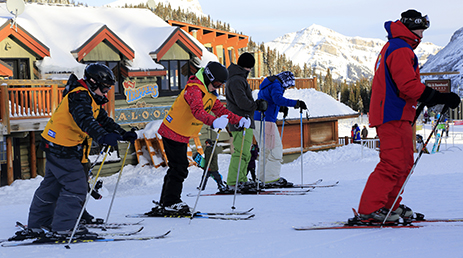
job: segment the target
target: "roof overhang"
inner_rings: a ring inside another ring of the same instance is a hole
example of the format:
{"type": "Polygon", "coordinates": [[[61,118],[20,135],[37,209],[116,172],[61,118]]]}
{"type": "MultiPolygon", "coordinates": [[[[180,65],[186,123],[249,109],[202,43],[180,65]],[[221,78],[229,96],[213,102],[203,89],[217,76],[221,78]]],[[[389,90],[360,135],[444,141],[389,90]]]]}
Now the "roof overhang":
{"type": "Polygon", "coordinates": [[[125,68],[121,69],[121,72],[124,77],[148,77],[163,76],[167,75],[167,71],[165,70],[160,70],[150,69],[152,70],[147,69],[131,70],[125,68]]]}

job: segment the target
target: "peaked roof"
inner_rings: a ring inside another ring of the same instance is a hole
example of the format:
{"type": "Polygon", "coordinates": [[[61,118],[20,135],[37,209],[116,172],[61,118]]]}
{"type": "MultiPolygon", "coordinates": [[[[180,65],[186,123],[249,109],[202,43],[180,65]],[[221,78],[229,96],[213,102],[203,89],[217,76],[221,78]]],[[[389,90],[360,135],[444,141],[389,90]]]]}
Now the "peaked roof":
{"type": "Polygon", "coordinates": [[[50,56],[50,52],[48,47],[44,45],[41,41],[37,40],[36,38],[21,27],[20,25],[16,24],[12,25],[13,21],[14,20],[10,19],[5,21],[3,25],[0,28],[0,41],[4,40],[5,38],[9,37],[27,47],[30,51],[30,52],[38,57],[43,58],[46,56],[50,56]]]}
{"type": "Polygon", "coordinates": [[[101,42],[106,41],[120,52],[128,59],[131,60],[133,59],[135,55],[133,49],[131,48],[124,42],[112,31],[105,25],[104,25],[91,37],[81,46],[77,49],[70,52],[77,56],[77,60],[80,61],[92,50],[101,42]]]}

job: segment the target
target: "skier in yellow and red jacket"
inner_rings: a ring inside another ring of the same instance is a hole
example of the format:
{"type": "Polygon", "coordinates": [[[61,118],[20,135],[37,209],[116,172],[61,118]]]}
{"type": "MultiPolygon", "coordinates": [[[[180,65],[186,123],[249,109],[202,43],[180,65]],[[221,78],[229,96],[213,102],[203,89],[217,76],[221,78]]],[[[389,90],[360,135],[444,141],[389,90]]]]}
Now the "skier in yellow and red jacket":
{"type": "Polygon", "coordinates": [[[190,137],[197,135],[204,124],[211,126],[218,129],[225,129],[228,123],[234,124],[244,128],[249,128],[251,122],[249,118],[244,118],[234,114],[226,109],[217,98],[218,95],[216,90],[222,86],[228,79],[228,71],[223,65],[217,62],[209,62],[205,68],[201,68],[196,74],[190,77],[184,89],[177,98],[162,123],[158,131],[162,138],[164,148],[168,161],[168,170],[164,178],[160,199],[148,214],[152,213],[153,216],[160,214],[190,214],[190,207],[180,199],[183,186],[183,181],[188,177],[188,168],[187,147],[190,137]],[[210,114],[211,110],[217,117],[210,114]]]}

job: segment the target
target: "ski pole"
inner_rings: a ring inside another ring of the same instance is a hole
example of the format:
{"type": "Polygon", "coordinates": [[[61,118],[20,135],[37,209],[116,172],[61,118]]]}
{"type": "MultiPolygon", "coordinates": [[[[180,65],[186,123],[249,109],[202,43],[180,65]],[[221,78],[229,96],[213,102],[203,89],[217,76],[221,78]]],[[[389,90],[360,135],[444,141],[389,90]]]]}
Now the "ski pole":
{"type": "Polygon", "coordinates": [[[263,140],[262,148],[263,150],[262,168],[263,184],[263,188],[265,188],[265,181],[266,183],[265,173],[266,155],[266,150],[265,146],[266,142],[266,130],[265,114],[263,114],[263,119],[261,122],[262,127],[263,131],[263,136],[262,134],[263,140]]]}
{"type": "Polygon", "coordinates": [[[281,135],[281,140],[283,140],[283,138],[284,128],[286,115],[284,115],[283,118],[282,128],[281,135]]]}
{"type": "Polygon", "coordinates": [[[392,211],[393,208],[398,200],[399,197],[404,189],[410,178],[417,164],[433,134],[436,132],[437,128],[438,125],[444,115],[448,110],[448,106],[446,105],[445,104],[441,111],[440,116],[433,128],[431,132],[419,153],[417,158],[416,158],[414,163],[410,171],[407,176],[407,177],[403,184],[394,201],[385,218],[381,225],[385,225],[387,219],[390,215],[392,211]]]}
{"type": "Polygon", "coordinates": [[[206,176],[202,177],[201,183],[199,189],[195,202],[191,215],[189,223],[191,223],[191,221],[193,218],[196,211],[197,204],[203,188],[207,174],[208,171],[212,160],[212,155],[214,154],[219,138],[221,130],[220,128],[217,133],[217,136],[211,153],[211,157],[209,159],[208,163],[206,167],[205,174],[206,176]]]}
{"type": "Polygon", "coordinates": [[[108,212],[106,217],[104,229],[106,230],[106,224],[108,221],[111,210],[118,186],[122,173],[123,168],[125,164],[127,156],[127,154],[129,151],[129,150],[131,143],[129,142],[127,146],[127,147],[123,160],[119,174],[115,187],[112,198],[110,204],[108,212]]]}
{"type": "Polygon", "coordinates": [[[304,188],[302,187],[303,185],[303,125],[302,116],[303,110],[304,109],[300,108],[300,131],[301,137],[300,135],[301,145],[301,188],[304,188]]]}
{"type": "Polygon", "coordinates": [[[111,146],[108,145],[106,148],[105,154],[93,183],[92,184],[90,191],[87,194],[84,204],[78,217],[75,225],[73,229],[72,233],[70,237],[67,245],[65,245],[66,250],[67,249],[70,249],[70,246],[69,246],[73,238],[76,231],[81,218],[83,214],[89,199],[90,199],[91,192],[94,190],[97,180],[102,169],[104,163],[108,155],[111,146]]]}
{"type": "Polygon", "coordinates": [[[243,147],[245,139],[246,132],[246,128],[244,128],[242,137],[241,148],[240,152],[238,168],[236,180],[235,185],[234,194],[233,203],[231,209],[234,210],[235,208],[235,203],[237,192],[239,182],[239,178],[241,166],[241,162],[243,151],[243,147]]]}
{"type": "MultiPolygon", "coordinates": [[[[302,107],[300,110],[300,114],[301,132],[301,188],[304,188],[302,187],[303,183],[303,132],[302,115],[302,107]]],[[[309,122],[309,115],[308,111],[306,111],[306,115],[307,123],[309,122]]]]}

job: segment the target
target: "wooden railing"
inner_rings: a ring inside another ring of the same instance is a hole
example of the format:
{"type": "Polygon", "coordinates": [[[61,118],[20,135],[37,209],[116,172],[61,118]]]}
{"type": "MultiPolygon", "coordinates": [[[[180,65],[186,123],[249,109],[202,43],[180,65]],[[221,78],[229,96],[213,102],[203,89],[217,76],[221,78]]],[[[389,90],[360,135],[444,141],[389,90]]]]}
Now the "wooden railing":
{"type": "MultiPolygon", "coordinates": [[[[67,80],[0,80],[0,122],[8,128],[11,120],[31,119],[44,118],[49,118],[63,98],[62,94],[67,80]]],[[[107,93],[110,102],[106,105],[104,107],[110,116],[114,114],[114,87],[107,93]]]]}
{"type": "Polygon", "coordinates": [[[50,117],[53,111],[62,99],[62,92],[66,81],[60,80],[0,80],[0,84],[2,100],[1,104],[0,121],[10,120],[44,118],[50,117]]]}
{"type": "MultiPolygon", "coordinates": [[[[295,87],[298,89],[307,89],[312,88],[317,89],[317,78],[315,77],[313,78],[296,78],[295,83],[295,87]]],[[[251,90],[255,90],[260,88],[259,87],[262,82],[265,78],[251,78],[253,79],[248,79],[248,82],[250,86],[251,90]]]]}

